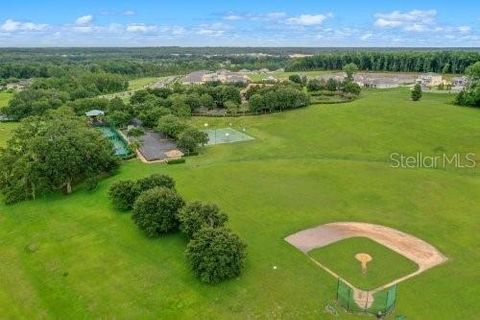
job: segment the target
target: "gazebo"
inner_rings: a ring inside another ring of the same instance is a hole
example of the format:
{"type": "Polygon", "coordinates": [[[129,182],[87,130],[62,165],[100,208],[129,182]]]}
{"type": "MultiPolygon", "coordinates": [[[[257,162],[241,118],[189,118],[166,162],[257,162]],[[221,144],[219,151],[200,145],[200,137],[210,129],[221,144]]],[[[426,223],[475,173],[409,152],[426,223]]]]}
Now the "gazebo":
{"type": "Polygon", "coordinates": [[[86,112],[85,115],[91,120],[89,121],[93,124],[100,123],[103,122],[97,118],[99,117],[103,117],[105,114],[105,112],[101,110],[97,110],[96,109],[86,112]]]}
{"type": "Polygon", "coordinates": [[[94,117],[103,116],[105,115],[105,112],[104,111],[93,109],[95,110],[91,110],[85,113],[85,115],[88,117],[92,117],[90,118],[94,117]]]}

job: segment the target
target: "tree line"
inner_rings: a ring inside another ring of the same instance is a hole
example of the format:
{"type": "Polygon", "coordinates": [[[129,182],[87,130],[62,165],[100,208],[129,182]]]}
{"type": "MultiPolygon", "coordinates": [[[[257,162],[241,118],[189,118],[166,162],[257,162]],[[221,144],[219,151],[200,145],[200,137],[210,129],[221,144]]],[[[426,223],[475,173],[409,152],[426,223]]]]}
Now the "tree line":
{"type": "Polygon", "coordinates": [[[330,70],[341,70],[343,66],[353,62],[360,70],[373,71],[406,72],[425,72],[448,73],[463,73],[468,66],[480,60],[480,52],[459,50],[451,51],[423,51],[406,50],[402,51],[346,51],[322,53],[314,56],[293,60],[288,64],[286,71],[330,70]]]}

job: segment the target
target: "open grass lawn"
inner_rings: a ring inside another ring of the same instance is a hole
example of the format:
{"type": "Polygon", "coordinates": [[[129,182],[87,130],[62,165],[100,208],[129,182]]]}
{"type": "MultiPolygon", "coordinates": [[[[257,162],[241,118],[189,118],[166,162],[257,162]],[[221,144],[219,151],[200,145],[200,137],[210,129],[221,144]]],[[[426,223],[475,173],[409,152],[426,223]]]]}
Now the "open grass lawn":
{"type": "Polygon", "coordinates": [[[475,169],[391,169],[389,162],[390,153],[439,153],[474,152],[480,155],[480,110],[452,106],[447,95],[425,94],[420,102],[410,102],[408,88],[391,90],[366,91],[361,98],[350,103],[334,105],[318,105],[299,110],[257,117],[195,119],[199,127],[208,121],[210,126],[244,128],[256,141],[207,147],[199,157],[189,158],[185,165],[146,165],[136,160],[125,162],[116,176],[102,181],[96,190],[88,192],[79,186],[71,196],[58,195],[10,206],[0,205],[0,313],[3,318],[113,319],[362,319],[356,315],[329,316],[323,309],[335,299],[336,280],[282,239],[289,234],[316,225],[336,221],[362,221],[386,225],[417,236],[431,243],[450,258],[448,262],[400,284],[396,313],[408,315],[410,319],[478,319],[480,311],[477,294],[480,290],[479,211],[480,180],[475,169]],[[184,259],[185,240],[180,234],[153,240],[147,239],[133,224],[129,214],[116,211],[107,198],[108,188],[115,180],[141,177],[155,172],[166,173],[176,178],[178,191],[188,200],[196,199],[215,202],[230,215],[230,226],[247,241],[249,254],[246,269],[240,278],[216,285],[202,285],[188,269],[184,259]]]}
{"type": "Polygon", "coordinates": [[[322,264],[359,289],[368,290],[375,289],[396,279],[414,272],[419,268],[415,263],[380,244],[370,239],[362,237],[355,237],[336,242],[325,247],[312,250],[308,253],[314,259],[322,264]],[[367,263],[367,272],[363,274],[360,262],[354,256],[359,253],[366,253],[373,257],[371,261],[367,263]]]}
{"type": "Polygon", "coordinates": [[[140,78],[131,80],[129,81],[129,85],[128,90],[136,90],[141,89],[145,86],[152,84],[159,80],[159,78],[157,77],[143,77],[145,78],[140,78]]]}
{"type": "Polygon", "coordinates": [[[8,102],[13,95],[13,93],[5,92],[0,92],[0,108],[7,105],[8,102]]]}
{"type": "MultiPolygon", "coordinates": [[[[11,134],[11,132],[14,128],[18,126],[18,124],[17,123],[5,122],[0,122],[0,147],[4,147],[7,141],[11,134]]],[[[14,94],[5,92],[0,92],[0,108],[6,105],[12,96],[14,94]]]]}
{"type": "Polygon", "coordinates": [[[11,135],[12,130],[15,129],[18,125],[18,123],[10,122],[0,122],[0,147],[4,147],[5,146],[8,139],[11,135]]]}
{"type": "Polygon", "coordinates": [[[269,73],[266,75],[263,73],[253,73],[248,75],[251,80],[251,81],[256,82],[262,81],[262,80],[270,75],[280,80],[287,80],[290,75],[297,74],[302,76],[305,75],[308,77],[316,77],[325,74],[333,74],[340,73],[341,75],[341,72],[327,70],[323,71],[324,70],[320,71],[306,71],[290,72],[286,72],[276,71],[269,73]]]}

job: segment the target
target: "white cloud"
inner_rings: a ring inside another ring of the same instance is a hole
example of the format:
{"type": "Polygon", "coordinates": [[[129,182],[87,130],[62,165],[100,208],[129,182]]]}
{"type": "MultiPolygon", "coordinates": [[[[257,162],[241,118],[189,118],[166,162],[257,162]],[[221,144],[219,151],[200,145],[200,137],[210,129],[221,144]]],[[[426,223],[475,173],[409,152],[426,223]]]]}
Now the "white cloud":
{"type": "Polygon", "coordinates": [[[75,26],[73,27],[73,31],[81,33],[90,33],[102,31],[100,27],[90,26],[86,25],[88,26],[75,26]]]}
{"type": "Polygon", "coordinates": [[[373,35],[372,33],[367,33],[363,35],[359,38],[364,41],[365,41],[371,38],[373,35]]]}
{"type": "Polygon", "coordinates": [[[216,37],[221,36],[226,32],[227,26],[222,23],[215,23],[211,24],[203,24],[197,27],[195,34],[202,35],[216,37]]]}
{"type": "Polygon", "coordinates": [[[116,23],[112,23],[108,25],[107,31],[110,33],[120,33],[124,31],[124,29],[123,25],[116,23]]]}
{"type": "Polygon", "coordinates": [[[169,34],[174,36],[178,36],[183,35],[185,34],[187,30],[184,27],[180,26],[161,26],[159,30],[160,32],[169,34]]]}
{"type": "Polygon", "coordinates": [[[86,16],[81,16],[76,19],[75,24],[77,26],[86,26],[90,25],[93,20],[93,16],[91,15],[84,15],[86,16]]]}
{"type": "Polygon", "coordinates": [[[232,21],[241,20],[245,19],[245,17],[238,15],[232,14],[230,14],[222,18],[225,20],[232,21]]]}
{"type": "Polygon", "coordinates": [[[143,23],[134,23],[136,24],[131,24],[127,25],[126,31],[128,32],[137,33],[142,33],[153,32],[157,30],[157,26],[153,25],[147,25],[143,23]]]}
{"type": "Polygon", "coordinates": [[[284,12],[271,12],[266,14],[262,17],[266,20],[270,20],[268,21],[274,20],[278,20],[286,17],[288,15],[284,12]]]}
{"type": "Polygon", "coordinates": [[[375,26],[382,28],[401,28],[407,31],[413,31],[417,32],[429,30],[431,25],[435,24],[435,18],[437,14],[437,10],[413,10],[408,12],[395,11],[388,13],[379,13],[375,14],[376,21],[375,22],[375,26]]]}
{"type": "Polygon", "coordinates": [[[459,31],[461,33],[469,33],[471,31],[471,27],[469,26],[459,26],[455,28],[458,30],[456,31],[459,31]]]}
{"type": "Polygon", "coordinates": [[[16,21],[11,19],[7,19],[0,27],[0,31],[3,32],[13,32],[38,31],[42,31],[48,28],[50,26],[47,24],[38,24],[30,22],[28,22],[16,21]]]}
{"type": "Polygon", "coordinates": [[[322,24],[325,19],[327,19],[327,16],[322,14],[317,14],[313,15],[309,14],[303,14],[296,17],[292,17],[287,19],[287,24],[292,24],[304,26],[312,26],[322,24]]]}
{"type": "Polygon", "coordinates": [[[120,15],[127,16],[133,16],[137,13],[135,11],[131,10],[127,10],[121,13],[123,14],[120,15]]]}
{"type": "Polygon", "coordinates": [[[299,25],[307,26],[318,25],[322,24],[325,19],[327,19],[327,16],[322,14],[314,15],[306,14],[302,14],[302,15],[294,17],[288,18],[287,21],[288,24],[299,25]]]}

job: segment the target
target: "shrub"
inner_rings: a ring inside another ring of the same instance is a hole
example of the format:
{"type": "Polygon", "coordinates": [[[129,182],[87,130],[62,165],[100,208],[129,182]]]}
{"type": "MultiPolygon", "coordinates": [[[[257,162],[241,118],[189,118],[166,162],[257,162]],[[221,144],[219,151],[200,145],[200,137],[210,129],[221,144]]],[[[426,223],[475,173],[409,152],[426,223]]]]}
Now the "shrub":
{"type": "Polygon", "coordinates": [[[422,89],[420,85],[421,84],[415,84],[412,91],[411,92],[411,99],[414,101],[419,101],[422,96],[422,89]]]}
{"type": "Polygon", "coordinates": [[[153,174],[149,176],[136,181],[136,187],[138,194],[139,194],[147,190],[152,189],[156,187],[162,187],[173,190],[175,187],[175,181],[170,176],[159,174],[153,174]]]}
{"type": "Polygon", "coordinates": [[[161,117],[158,121],[157,128],[156,128],[158,131],[163,133],[172,138],[177,138],[180,133],[187,127],[185,123],[184,123],[177,117],[173,115],[166,115],[161,117]]]}
{"type": "Polygon", "coordinates": [[[204,228],[199,231],[194,239],[190,241],[187,246],[186,253],[187,260],[195,275],[202,281],[208,283],[215,283],[238,276],[244,267],[246,256],[246,244],[235,234],[224,228],[204,228]]]}
{"type": "Polygon", "coordinates": [[[204,145],[208,143],[208,137],[207,133],[201,131],[195,128],[190,127],[184,130],[179,136],[177,140],[177,146],[188,154],[197,152],[200,145],[204,145]]]}
{"type": "Polygon", "coordinates": [[[109,190],[109,197],[112,199],[114,206],[121,210],[129,210],[133,208],[133,205],[138,195],[135,181],[129,180],[121,180],[113,183],[109,190]]]}
{"type": "Polygon", "coordinates": [[[225,213],[221,212],[217,205],[213,204],[204,204],[198,201],[196,201],[189,204],[180,211],[178,217],[181,223],[180,230],[190,238],[193,238],[197,232],[206,227],[216,228],[223,227],[228,218],[228,217],[225,213]]]}
{"type": "Polygon", "coordinates": [[[96,189],[98,185],[98,178],[94,176],[93,177],[87,178],[85,182],[85,184],[86,190],[91,191],[96,189]]]}
{"type": "Polygon", "coordinates": [[[324,87],[323,82],[318,79],[312,79],[308,81],[307,86],[307,90],[311,92],[312,91],[318,91],[323,89],[324,87]]]}
{"type": "Polygon", "coordinates": [[[184,163],[186,162],[185,158],[180,158],[176,159],[171,159],[167,160],[167,164],[179,164],[184,163]]]}
{"type": "Polygon", "coordinates": [[[131,129],[126,133],[130,136],[135,137],[139,137],[144,135],[145,133],[143,129],[139,128],[133,128],[131,129]]]}
{"type": "Polygon", "coordinates": [[[358,96],[359,95],[361,91],[361,87],[356,83],[352,81],[345,81],[343,85],[343,92],[354,95],[358,96]]]}
{"type": "Polygon", "coordinates": [[[177,216],[178,212],[184,205],[184,201],[176,192],[166,188],[156,187],[142,193],[135,202],[133,212],[132,218],[139,228],[145,232],[148,237],[155,237],[175,231],[178,229],[179,223],[177,216]]]}

